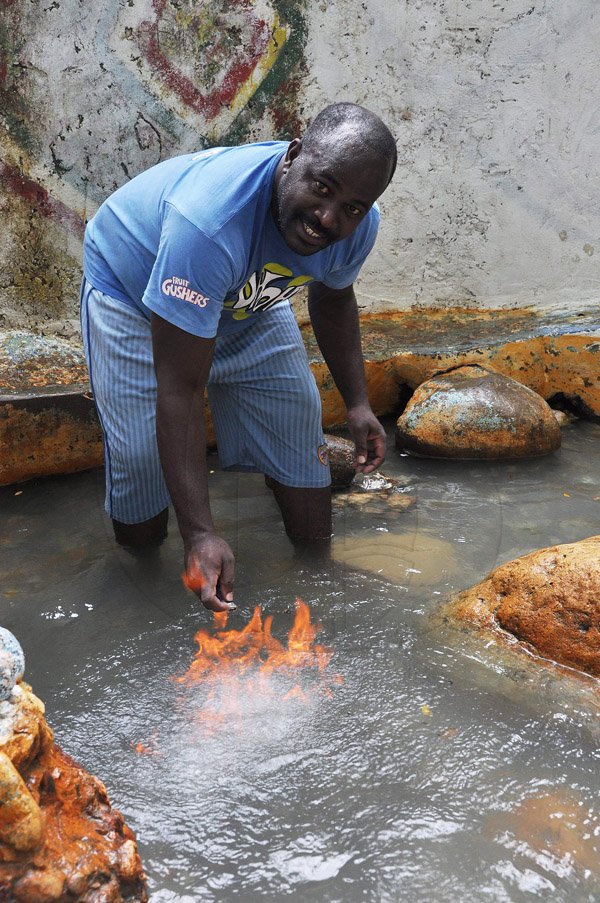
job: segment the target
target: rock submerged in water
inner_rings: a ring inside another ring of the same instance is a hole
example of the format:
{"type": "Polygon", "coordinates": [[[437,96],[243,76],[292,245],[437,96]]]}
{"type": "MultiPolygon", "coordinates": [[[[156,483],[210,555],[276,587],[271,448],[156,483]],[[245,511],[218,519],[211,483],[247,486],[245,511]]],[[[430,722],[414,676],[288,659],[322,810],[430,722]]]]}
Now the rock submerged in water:
{"type": "Polygon", "coordinates": [[[417,388],[397,422],[396,447],[421,456],[470,459],[499,459],[543,456],[559,449],[561,442],[561,430],[553,411],[541,396],[511,378],[477,365],[467,365],[436,375],[417,388]]]}
{"type": "MultiPolygon", "coordinates": [[[[146,884],[134,836],[118,811],[112,808],[104,784],[88,773],[54,743],[52,731],[46,722],[43,704],[19,677],[8,697],[0,701],[0,898],[21,903],[43,903],[77,901],[93,903],[148,900],[146,884]]],[[[8,636],[8,653],[18,660],[14,636],[8,636]]]]}
{"type": "Polygon", "coordinates": [[[406,494],[407,486],[405,482],[399,479],[389,477],[377,470],[367,474],[358,473],[353,480],[349,492],[335,494],[333,501],[334,509],[358,508],[368,513],[381,516],[391,509],[398,511],[409,509],[417,503],[414,496],[406,494]]]}
{"type": "Polygon", "coordinates": [[[452,618],[517,639],[527,651],[600,679],[600,536],[594,536],[577,542],[554,546],[533,552],[498,567],[481,583],[459,594],[448,606],[447,612],[452,618]]]}
{"type": "Polygon", "coordinates": [[[402,481],[388,477],[377,470],[368,474],[356,473],[355,466],[355,443],[347,439],[329,434],[325,434],[332,481],[331,486],[334,491],[351,488],[350,492],[334,494],[333,503],[335,509],[350,507],[359,508],[370,514],[381,515],[384,509],[406,510],[415,504],[415,498],[404,493],[406,488],[402,481]]]}

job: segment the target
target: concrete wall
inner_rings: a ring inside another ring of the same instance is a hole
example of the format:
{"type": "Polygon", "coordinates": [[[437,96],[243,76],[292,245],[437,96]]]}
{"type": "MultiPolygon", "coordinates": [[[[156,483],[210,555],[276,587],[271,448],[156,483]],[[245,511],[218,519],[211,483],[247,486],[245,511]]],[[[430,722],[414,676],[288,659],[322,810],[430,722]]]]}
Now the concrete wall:
{"type": "Polygon", "coordinates": [[[335,99],[355,100],[379,112],[399,138],[400,164],[396,179],[382,200],[384,223],[378,245],[359,282],[360,301],[369,309],[443,304],[534,306],[593,304],[598,296],[600,247],[600,140],[600,90],[597,59],[600,42],[600,6],[593,0],[269,0],[81,0],[0,0],[0,172],[3,187],[0,244],[0,328],[30,326],[49,334],[75,335],[82,230],[85,222],[108,193],[141,170],[166,157],[207,145],[295,135],[320,107],[335,99]]]}

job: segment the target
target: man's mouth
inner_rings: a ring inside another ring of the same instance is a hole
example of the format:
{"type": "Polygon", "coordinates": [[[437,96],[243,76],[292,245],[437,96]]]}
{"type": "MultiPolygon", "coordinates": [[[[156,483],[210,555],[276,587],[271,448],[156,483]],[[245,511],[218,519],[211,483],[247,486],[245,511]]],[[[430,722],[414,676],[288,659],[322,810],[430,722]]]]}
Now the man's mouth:
{"type": "Polygon", "coordinates": [[[324,238],[323,234],[311,227],[307,222],[303,221],[303,225],[306,232],[310,237],[316,239],[320,239],[324,238]]]}
{"type": "Polygon", "coordinates": [[[333,239],[331,235],[327,232],[324,232],[304,219],[301,219],[301,222],[304,234],[307,240],[311,243],[323,245],[332,243],[333,239]]]}

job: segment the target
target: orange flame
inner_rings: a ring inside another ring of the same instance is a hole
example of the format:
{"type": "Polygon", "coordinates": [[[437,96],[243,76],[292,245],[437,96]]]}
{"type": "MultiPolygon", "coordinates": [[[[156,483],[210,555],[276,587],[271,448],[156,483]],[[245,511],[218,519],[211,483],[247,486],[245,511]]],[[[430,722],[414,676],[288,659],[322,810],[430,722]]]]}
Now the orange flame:
{"type": "Polygon", "coordinates": [[[222,677],[225,669],[233,670],[238,674],[244,674],[251,666],[261,674],[269,674],[276,670],[288,670],[300,668],[313,668],[321,672],[327,667],[333,652],[329,649],[314,642],[320,626],[311,624],[309,607],[297,598],[295,620],[288,637],[287,648],[271,634],[272,616],[267,616],[263,624],[260,606],[256,607],[248,624],[241,630],[226,630],[227,612],[215,613],[215,623],[219,629],[214,635],[205,630],[198,631],[194,637],[199,647],[187,673],[175,679],[180,683],[190,686],[217,676],[222,677]]]}
{"type": "Polygon", "coordinates": [[[196,559],[192,559],[188,564],[187,571],[182,574],[182,581],[187,588],[193,592],[199,592],[204,586],[206,582],[205,578],[201,570],[199,563],[196,559]]]}
{"type": "MultiPolygon", "coordinates": [[[[332,674],[327,680],[322,676],[333,655],[332,650],[314,642],[321,626],[311,623],[309,607],[302,601],[296,598],[296,614],[285,645],[272,635],[272,616],[267,616],[263,623],[260,607],[256,607],[248,624],[240,630],[227,629],[228,612],[214,612],[214,633],[204,629],[198,631],[195,636],[198,649],[187,672],[173,679],[183,687],[192,688],[202,684],[208,689],[199,707],[194,699],[190,712],[190,699],[182,694],[177,703],[177,709],[188,712],[188,717],[207,737],[228,726],[240,727],[249,700],[281,699],[292,704],[307,702],[311,693],[319,693],[328,698],[334,696],[330,684],[343,684],[340,674],[332,674]],[[301,688],[297,676],[300,669],[308,669],[318,676],[317,682],[301,688]],[[290,679],[288,688],[271,678],[275,672],[290,679]]],[[[152,736],[149,742],[139,743],[134,747],[139,755],[160,755],[152,736]]]]}

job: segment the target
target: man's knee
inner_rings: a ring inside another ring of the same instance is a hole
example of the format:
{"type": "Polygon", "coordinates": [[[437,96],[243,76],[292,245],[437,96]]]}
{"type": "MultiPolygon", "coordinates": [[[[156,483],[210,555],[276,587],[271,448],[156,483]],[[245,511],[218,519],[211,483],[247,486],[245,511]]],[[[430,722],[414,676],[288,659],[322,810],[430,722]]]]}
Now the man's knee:
{"type": "Polygon", "coordinates": [[[123,523],[113,518],[112,520],[115,538],[118,544],[133,549],[147,549],[156,547],[164,541],[167,535],[168,515],[168,507],[154,517],[140,523],[128,524],[123,523]]]}

